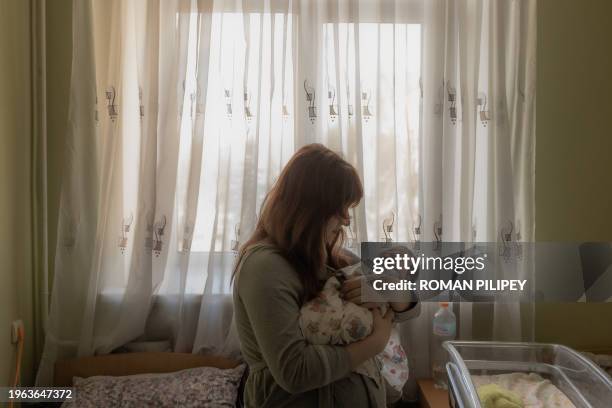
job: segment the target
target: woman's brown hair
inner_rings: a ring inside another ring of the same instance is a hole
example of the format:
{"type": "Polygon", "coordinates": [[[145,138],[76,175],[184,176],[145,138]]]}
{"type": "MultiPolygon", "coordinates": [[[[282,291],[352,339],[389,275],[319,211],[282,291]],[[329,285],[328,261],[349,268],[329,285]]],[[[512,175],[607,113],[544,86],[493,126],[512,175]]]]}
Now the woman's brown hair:
{"type": "Polygon", "coordinates": [[[325,236],[328,223],[334,216],[344,218],[348,217],[348,209],[358,204],[363,195],[363,188],[355,168],[334,152],[320,144],[310,144],[299,149],[288,162],[264,200],[255,231],[240,249],[234,276],[249,247],[258,242],[267,241],[277,247],[281,255],[297,270],[304,288],[304,301],[308,300],[316,296],[321,288],[317,275],[327,264],[336,268],[345,266],[347,262],[341,251],[344,235],[342,228],[332,242],[328,244],[325,236]]]}

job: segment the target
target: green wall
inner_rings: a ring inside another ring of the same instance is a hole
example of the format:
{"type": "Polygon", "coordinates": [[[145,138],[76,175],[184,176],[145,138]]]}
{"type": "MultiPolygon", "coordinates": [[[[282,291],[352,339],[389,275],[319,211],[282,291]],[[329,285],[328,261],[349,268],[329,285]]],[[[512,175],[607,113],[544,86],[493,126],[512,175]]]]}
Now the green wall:
{"type": "Polygon", "coordinates": [[[32,343],[32,297],[31,196],[30,186],[31,168],[31,152],[30,43],[30,3],[26,1],[0,0],[0,386],[8,385],[12,379],[15,366],[16,347],[11,344],[11,321],[21,319],[25,323],[26,343],[23,364],[22,379],[25,384],[30,382],[33,374],[32,343]]]}
{"type": "MultiPolygon", "coordinates": [[[[32,209],[31,160],[32,117],[31,102],[31,67],[30,0],[0,0],[0,260],[0,360],[0,386],[9,384],[14,373],[16,349],[10,342],[12,320],[21,319],[25,322],[26,340],[24,360],[22,366],[22,384],[32,384],[37,363],[33,361],[33,334],[32,235],[31,215],[32,209]]],[[[72,41],[71,22],[72,0],[51,0],[46,2],[47,95],[49,225],[49,256],[51,280],[53,272],[57,220],[69,96],[72,41]]]]}
{"type": "Polygon", "coordinates": [[[48,193],[49,235],[49,281],[52,282],[54,270],[54,257],[56,245],[56,234],[64,157],[68,113],[72,56],[72,0],[49,0],[46,6],[46,24],[47,113],[48,172],[48,193]]]}
{"type": "MultiPolygon", "coordinates": [[[[540,241],[612,241],[612,22],[612,0],[538,0],[537,102],[536,205],[536,239],[540,241]]],[[[600,304],[543,304],[536,307],[536,337],[538,341],[561,342],[576,347],[612,347],[612,303],[600,304]]]]}

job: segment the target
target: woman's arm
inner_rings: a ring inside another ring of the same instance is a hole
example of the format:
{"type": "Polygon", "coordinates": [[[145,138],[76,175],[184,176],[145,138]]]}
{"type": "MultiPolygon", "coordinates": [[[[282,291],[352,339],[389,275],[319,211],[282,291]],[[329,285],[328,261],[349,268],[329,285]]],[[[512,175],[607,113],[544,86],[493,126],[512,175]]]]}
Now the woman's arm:
{"type": "Polygon", "coordinates": [[[382,351],[388,337],[384,332],[389,323],[380,316],[377,334],[349,346],[313,345],[306,342],[299,327],[300,300],[301,286],[296,271],[279,255],[267,252],[253,256],[245,261],[236,283],[239,297],[245,308],[250,324],[255,335],[255,341],[269,370],[277,383],[289,393],[299,393],[324,386],[346,376],[353,368],[382,351]]]}
{"type": "Polygon", "coordinates": [[[417,302],[389,302],[390,307],[397,313],[402,313],[408,311],[417,305],[417,302]]]}
{"type": "Polygon", "coordinates": [[[421,307],[420,302],[416,301],[408,304],[408,306],[405,310],[401,311],[396,311],[395,314],[394,322],[402,322],[416,317],[420,315],[420,311],[421,307]]]}
{"type": "Polygon", "coordinates": [[[383,351],[389,339],[393,323],[394,312],[388,309],[384,317],[382,316],[379,307],[372,310],[373,318],[373,329],[371,334],[367,337],[357,342],[350,344],[346,347],[351,357],[351,364],[354,369],[369,359],[383,351]]]}

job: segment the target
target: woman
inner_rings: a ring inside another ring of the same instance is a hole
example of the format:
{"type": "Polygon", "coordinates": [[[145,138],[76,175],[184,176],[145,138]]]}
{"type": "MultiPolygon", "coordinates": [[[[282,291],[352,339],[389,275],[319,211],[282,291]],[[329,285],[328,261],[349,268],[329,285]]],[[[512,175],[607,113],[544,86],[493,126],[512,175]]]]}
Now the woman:
{"type": "MultiPolygon", "coordinates": [[[[338,268],[348,265],[351,259],[342,251],[343,227],[349,223],[349,209],[358,204],[363,195],[362,185],[354,168],[335,153],[321,145],[315,144],[303,147],[296,152],[265,199],[255,232],[241,249],[235,271],[234,297],[235,317],[243,355],[250,369],[245,389],[245,402],[248,407],[320,407],[337,406],[358,407],[362,406],[381,407],[385,405],[385,387],[381,378],[379,382],[351,371],[355,368],[373,358],[384,349],[389,337],[395,313],[395,321],[414,315],[413,304],[393,303],[385,316],[381,316],[378,307],[373,308],[374,328],[371,334],[363,340],[345,346],[313,345],[306,342],[300,330],[298,321],[301,305],[316,296],[327,278],[338,268]]],[[[346,281],[341,289],[345,299],[361,305],[360,291],[361,279],[346,281]]]]}

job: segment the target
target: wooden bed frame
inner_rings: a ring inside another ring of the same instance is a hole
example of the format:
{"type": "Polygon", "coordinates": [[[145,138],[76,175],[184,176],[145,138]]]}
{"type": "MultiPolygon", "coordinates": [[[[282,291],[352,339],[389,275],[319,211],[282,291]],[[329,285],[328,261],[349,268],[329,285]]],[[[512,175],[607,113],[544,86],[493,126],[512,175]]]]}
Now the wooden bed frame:
{"type": "MultiPolygon", "coordinates": [[[[196,367],[213,367],[225,369],[237,367],[240,362],[225,357],[184,353],[162,352],[140,352],[136,353],[125,353],[104,355],[63,360],[56,362],[54,372],[54,385],[67,387],[72,385],[72,381],[75,376],[85,378],[93,376],[121,376],[150,373],[168,373],[196,367]]],[[[582,349],[582,351],[612,355],[612,348],[598,348],[582,349]]]]}
{"type": "Polygon", "coordinates": [[[225,369],[237,367],[240,362],[218,356],[212,356],[184,353],[162,352],[140,352],[136,353],[125,353],[104,355],[71,359],[56,362],[54,372],[54,385],[67,387],[72,385],[72,381],[75,376],[86,378],[93,376],[121,376],[150,373],[165,373],[179,371],[185,369],[205,366],[225,369]]]}

